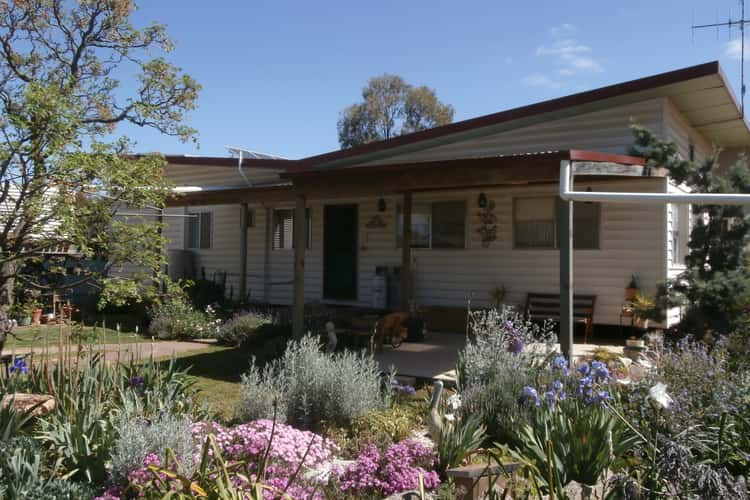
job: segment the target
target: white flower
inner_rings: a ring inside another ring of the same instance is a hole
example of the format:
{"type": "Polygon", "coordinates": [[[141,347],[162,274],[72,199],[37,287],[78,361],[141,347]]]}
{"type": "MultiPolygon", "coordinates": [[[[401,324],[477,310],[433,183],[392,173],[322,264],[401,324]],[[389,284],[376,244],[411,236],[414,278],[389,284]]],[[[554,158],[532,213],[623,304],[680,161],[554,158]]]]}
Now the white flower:
{"type": "Polygon", "coordinates": [[[455,412],[461,407],[462,403],[460,394],[454,394],[446,400],[446,404],[448,408],[455,412]]]}
{"type": "Polygon", "coordinates": [[[454,423],[456,419],[454,414],[446,414],[445,413],[444,418],[448,423],[454,423]]]}
{"type": "Polygon", "coordinates": [[[668,409],[674,401],[670,395],[666,391],[667,387],[664,383],[659,382],[649,389],[648,399],[650,399],[663,408],[668,409]]]}

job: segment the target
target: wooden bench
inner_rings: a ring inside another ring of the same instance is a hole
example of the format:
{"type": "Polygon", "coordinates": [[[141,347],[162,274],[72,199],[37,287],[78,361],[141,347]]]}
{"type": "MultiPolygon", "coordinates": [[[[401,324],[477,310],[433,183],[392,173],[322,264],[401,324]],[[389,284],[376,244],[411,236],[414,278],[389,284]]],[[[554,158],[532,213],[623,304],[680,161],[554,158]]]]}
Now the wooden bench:
{"type": "MultiPolygon", "coordinates": [[[[525,310],[528,318],[532,320],[545,320],[549,319],[560,322],[560,294],[536,293],[528,293],[525,310]]],[[[593,318],[596,300],[596,295],[581,295],[575,294],[573,302],[573,316],[574,322],[585,324],[584,343],[587,343],[588,337],[591,333],[593,328],[593,318]]]]}

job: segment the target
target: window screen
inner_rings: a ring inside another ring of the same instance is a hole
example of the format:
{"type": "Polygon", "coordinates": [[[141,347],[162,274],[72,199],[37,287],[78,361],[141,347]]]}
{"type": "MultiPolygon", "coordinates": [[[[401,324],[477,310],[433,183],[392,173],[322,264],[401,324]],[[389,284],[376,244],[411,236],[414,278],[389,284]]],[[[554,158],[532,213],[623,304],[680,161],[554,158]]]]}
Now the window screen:
{"type": "Polygon", "coordinates": [[[515,247],[520,248],[555,248],[555,197],[537,197],[535,198],[516,198],[514,205],[514,229],[515,247]]]}
{"type": "MultiPolygon", "coordinates": [[[[273,214],[273,230],[272,249],[294,249],[294,209],[274,209],[273,214]]],[[[307,208],[307,244],[306,248],[310,248],[311,240],[311,223],[310,210],[307,208]]]]}

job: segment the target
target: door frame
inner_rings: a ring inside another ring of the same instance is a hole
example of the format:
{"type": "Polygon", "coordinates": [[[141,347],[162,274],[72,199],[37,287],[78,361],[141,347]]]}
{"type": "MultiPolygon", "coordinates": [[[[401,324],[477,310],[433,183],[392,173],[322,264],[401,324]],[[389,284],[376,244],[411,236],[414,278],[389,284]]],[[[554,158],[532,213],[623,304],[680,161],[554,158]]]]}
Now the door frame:
{"type": "Polygon", "coordinates": [[[322,300],[327,303],[352,304],[359,302],[359,287],[360,283],[359,270],[359,244],[360,236],[359,232],[360,228],[359,217],[360,212],[359,207],[359,203],[323,203],[322,229],[322,259],[321,294],[322,300]],[[326,220],[326,207],[350,207],[354,209],[355,215],[355,229],[354,234],[355,238],[354,245],[354,293],[352,298],[348,299],[331,298],[326,296],[326,220]]]}

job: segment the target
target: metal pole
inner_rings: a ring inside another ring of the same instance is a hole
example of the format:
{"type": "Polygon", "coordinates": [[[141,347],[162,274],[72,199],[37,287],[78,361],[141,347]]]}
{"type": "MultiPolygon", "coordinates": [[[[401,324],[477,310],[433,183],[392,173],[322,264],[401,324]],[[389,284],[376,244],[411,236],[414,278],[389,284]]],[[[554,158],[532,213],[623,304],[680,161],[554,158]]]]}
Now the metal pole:
{"type": "MultiPolygon", "coordinates": [[[[574,331],[573,312],[574,285],[573,260],[574,255],[573,242],[573,201],[564,200],[561,195],[559,202],[559,208],[557,226],[557,233],[560,263],[560,344],[562,352],[572,366],[573,359],[573,335],[574,331]]],[[[561,171],[567,171],[570,176],[570,160],[562,160],[561,165],[561,171]]]]}

